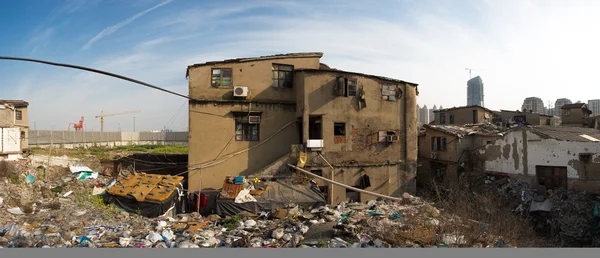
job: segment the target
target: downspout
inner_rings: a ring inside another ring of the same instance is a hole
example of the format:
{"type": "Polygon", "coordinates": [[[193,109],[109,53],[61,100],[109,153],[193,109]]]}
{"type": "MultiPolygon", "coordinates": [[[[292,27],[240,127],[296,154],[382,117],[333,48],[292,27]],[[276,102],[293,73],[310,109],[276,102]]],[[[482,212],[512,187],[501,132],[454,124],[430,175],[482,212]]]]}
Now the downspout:
{"type": "Polygon", "coordinates": [[[404,115],[403,120],[403,127],[404,143],[403,150],[404,154],[404,158],[405,170],[408,160],[407,147],[408,143],[407,130],[407,107],[406,102],[407,90],[406,83],[404,83],[403,92],[404,90],[403,99],[403,111],[404,115]]]}

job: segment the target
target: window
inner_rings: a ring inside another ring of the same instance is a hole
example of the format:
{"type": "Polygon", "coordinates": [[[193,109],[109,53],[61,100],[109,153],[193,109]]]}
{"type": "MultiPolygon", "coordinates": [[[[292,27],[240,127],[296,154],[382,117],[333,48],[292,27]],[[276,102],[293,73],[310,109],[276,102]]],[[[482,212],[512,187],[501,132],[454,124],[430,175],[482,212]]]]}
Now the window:
{"type": "Polygon", "coordinates": [[[345,123],[334,123],[334,135],[337,136],[344,136],[346,135],[345,130],[345,123]]]}
{"type": "Polygon", "coordinates": [[[228,68],[214,68],[216,69],[212,69],[211,84],[214,87],[231,87],[232,85],[232,69],[228,68]]]}
{"type": "Polygon", "coordinates": [[[450,124],[454,124],[455,120],[455,118],[454,113],[450,113],[449,116],[449,122],[450,124]]]}
{"type": "Polygon", "coordinates": [[[334,143],[338,144],[347,142],[346,141],[346,127],[345,123],[334,123],[334,143]]]}
{"type": "Polygon", "coordinates": [[[432,137],[432,151],[446,151],[446,137],[432,137]]]}
{"type": "Polygon", "coordinates": [[[290,65],[273,64],[272,67],[272,85],[273,87],[282,88],[292,88],[293,86],[293,71],[294,67],[290,65]]]}
{"type": "Polygon", "coordinates": [[[259,141],[259,124],[250,123],[248,117],[246,116],[240,116],[236,118],[235,124],[236,128],[236,141],[259,141]]]}
{"type": "Polygon", "coordinates": [[[357,95],[357,79],[347,79],[346,90],[346,96],[348,97],[357,95]]]}
{"type": "Polygon", "coordinates": [[[20,110],[16,110],[15,112],[16,120],[22,120],[22,111],[20,110]]]}
{"type": "Polygon", "coordinates": [[[570,110],[566,109],[563,109],[563,115],[566,116],[570,116],[570,110]]]}
{"type": "Polygon", "coordinates": [[[446,122],[446,118],[445,113],[440,113],[440,124],[445,124],[446,122]]]}

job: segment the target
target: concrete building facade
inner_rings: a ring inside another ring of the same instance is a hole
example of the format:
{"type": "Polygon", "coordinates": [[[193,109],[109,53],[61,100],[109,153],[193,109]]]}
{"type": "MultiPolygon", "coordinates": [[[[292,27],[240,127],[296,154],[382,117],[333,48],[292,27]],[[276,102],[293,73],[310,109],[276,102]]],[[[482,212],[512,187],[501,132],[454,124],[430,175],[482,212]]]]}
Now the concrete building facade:
{"type": "Polygon", "coordinates": [[[467,106],[484,106],[484,86],[482,80],[480,76],[476,76],[476,77],[470,79],[467,83],[467,106]]]}
{"type": "Polygon", "coordinates": [[[524,101],[521,108],[521,111],[526,112],[541,114],[545,114],[545,112],[544,103],[542,99],[537,97],[529,97],[524,100],[524,101]]]}
{"type": "Polygon", "coordinates": [[[433,124],[438,125],[453,125],[476,124],[480,124],[491,123],[496,115],[493,111],[481,106],[465,106],[463,107],[454,107],[452,108],[435,110],[434,113],[435,116],[433,124]]]}
{"type": "MultiPolygon", "coordinates": [[[[405,191],[414,192],[417,152],[417,125],[416,84],[393,79],[332,69],[320,63],[321,53],[296,53],[252,58],[243,58],[197,64],[188,66],[189,94],[192,99],[189,104],[189,191],[205,190],[210,203],[211,191],[220,189],[226,176],[245,176],[263,173],[272,165],[296,161],[295,153],[302,152],[307,153],[306,169],[349,185],[356,185],[357,176],[367,175],[371,177],[371,188],[365,189],[398,197],[405,191]]],[[[334,202],[345,201],[347,196],[345,188],[327,186],[328,197],[334,202]]],[[[361,195],[360,200],[372,198],[361,195]]]]}
{"type": "Polygon", "coordinates": [[[0,146],[0,154],[4,157],[9,157],[9,155],[13,156],[19,154],[28,149],[29,130],[28,117],[28,111],[29,103],[22,100],[0,100],[0,127],[2,130],[2,134],[0,146]]]}
{"type": "Polygon", "coordinates": [[[586,104],[582,103],[577,103],[573,104],[563,105],[561,108],[562,112],[561,117],[561,126],[582,127],[588,127],[591,121],[590,116],[592,113],[592,111],[588,109],[586,104]]]}
{"type": "Polygon", "coordinates": [[[551,188],[557,187],[574,188],[591,191],[598,193],[600,178],[600,132],[590,128],[556,127],[537,126],[539,127],[520,127],[508,132],[505,136],[478,150],[480,165],[475,169],[486,173],[505,175],[530,179],[533,184],[541,184],[551,188]]]}
{"type": "Polygon", "coordinates": [[[591,100],[588,100],[588,108],[592,111],[592,115],[595,116],[600,115],[600,99],[595,99],[591,100]]]}

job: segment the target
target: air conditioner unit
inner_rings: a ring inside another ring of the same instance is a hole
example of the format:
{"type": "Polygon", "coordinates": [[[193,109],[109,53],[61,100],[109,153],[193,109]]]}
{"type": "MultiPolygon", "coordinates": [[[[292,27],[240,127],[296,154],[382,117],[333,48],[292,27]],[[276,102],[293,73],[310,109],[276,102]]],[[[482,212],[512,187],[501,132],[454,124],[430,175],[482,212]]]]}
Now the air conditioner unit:
{"type": "Polygon", "coordinates": [[[400,141],[399,140],[399,136],[397,135],[386,135],[388,136],[386,138],[387,142],[391,143],[400,141]]]}
{"type": "Polygon", "coordinates": [[[249,116],[248,119],[248,123],[251,124],[259,124],[261,120],[260,118],[262,117],[259,116],[249,116]]]}
{"type": "Polygon", "coordinates": [[[247,97],[248,95],[248,87],[242,86],[234,86],[234,90],[233,91],[234,97],[247,97]]]}
{"type": "Polygon", "coordinates": [[[323,146],[323,140],[319,139],[320,140],[308,140],[307,143],[307,148],[308,148],[314,151],[318,151],[322,150],[323,146]]]}

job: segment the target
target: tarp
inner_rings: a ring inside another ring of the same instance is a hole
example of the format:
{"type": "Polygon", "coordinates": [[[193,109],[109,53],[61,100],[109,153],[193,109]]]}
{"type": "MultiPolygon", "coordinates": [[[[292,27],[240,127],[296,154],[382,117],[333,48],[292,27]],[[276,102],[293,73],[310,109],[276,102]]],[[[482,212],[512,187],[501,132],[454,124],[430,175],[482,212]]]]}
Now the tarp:
{"type": "Polygon", "coordinates": [[[109,203],[113,203],[126,211],[130,213],[140,213],[140,215],[150,218],[154,218],[160,216],[164,214],[177,203],[179,193],[176,189],[170,196],[170,197],[163,201],[154,201],[146,200],[142,202],[138,202],[134,197],[127,195],[129,196],[106,195],[109,203]]]}
{"type": "Polygon", "coordinates": [[[258,196],[254,196],[257,202],[235,203],[235,200],[217,198],[216,205],[216,213],[221,216],[231,216],[246,211],[252,213],[258,213],[261,211],[268,211],[273,212],[279,208],[284,208],[286,204],[293,203],[304,209],[309,209],[320,206],[325,205],[325,199],[323,194],[315,184],[296,184],[291,181],[272,181],[267,183],[270,189],[258,196]]]}

